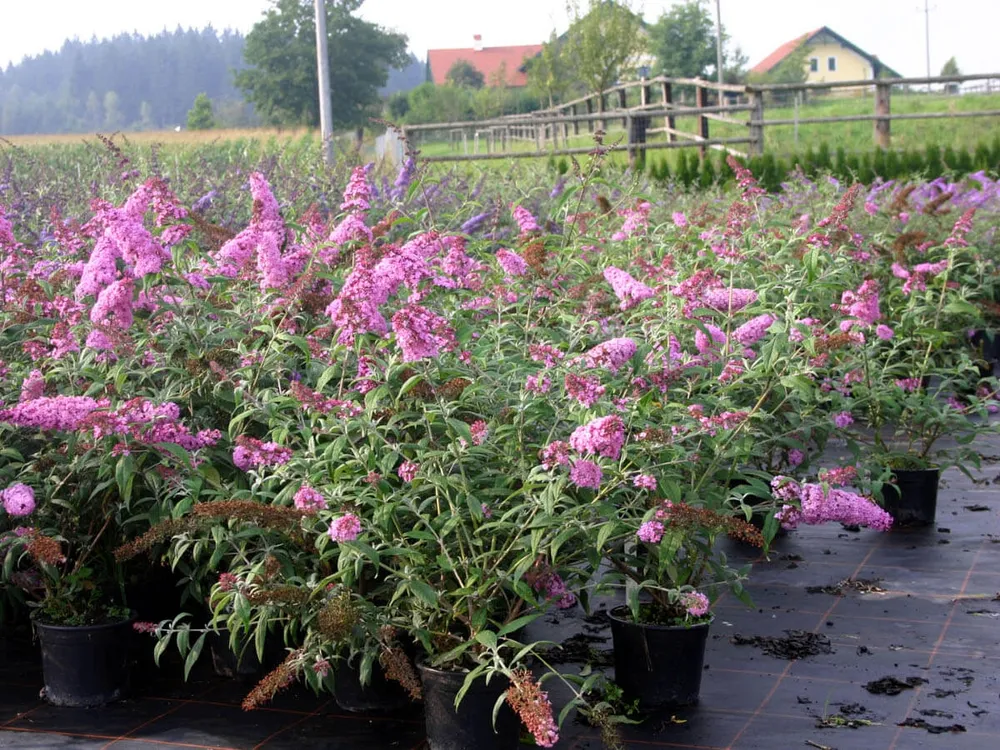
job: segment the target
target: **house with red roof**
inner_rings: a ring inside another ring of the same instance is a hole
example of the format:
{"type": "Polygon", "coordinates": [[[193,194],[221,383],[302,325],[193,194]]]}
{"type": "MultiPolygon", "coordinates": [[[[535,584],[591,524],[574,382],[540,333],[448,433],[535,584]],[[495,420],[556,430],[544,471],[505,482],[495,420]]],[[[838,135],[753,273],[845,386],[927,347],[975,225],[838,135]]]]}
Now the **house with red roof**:
{"type": "Polygon", "coordinates": [[[780,46],[751,69],[751,73],[763,75],[772,71],[792,53],[804,45],[808,48],[806,63],[806,82],[865,80],[886,77],[901,77],[898,72],[882,63],[875,55],[869,54],[830,29],[825,26],[806,33],[780,46]]]}
{"type": "Polygon", "coordinates": [[[501,81],[507,87],[522,87],[527,85],[527,76],[523,69],[525,60],[534,57],[542,50],[543,44],[490,47],[482,46],[482,35],[474,35],[474,47],[466,48],[428,50],[429,80],[438,85],[445,84],[448,72],[456,62],[465,61],[482,73],[487,86],[499,85],[501,81]]]}

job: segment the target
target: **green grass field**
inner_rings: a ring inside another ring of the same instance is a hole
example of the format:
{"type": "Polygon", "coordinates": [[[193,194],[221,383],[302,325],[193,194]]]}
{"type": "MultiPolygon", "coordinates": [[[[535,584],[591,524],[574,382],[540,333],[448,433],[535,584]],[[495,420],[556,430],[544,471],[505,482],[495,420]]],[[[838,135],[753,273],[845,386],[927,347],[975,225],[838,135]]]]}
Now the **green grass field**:
{"type": "MultiPolygon", "coordinates": [[[[129,145],[128,151],[138,163],[155,159],[180,171],[181,166],[202,163],[247,163],[272,155],[304,164],[314,159],[319,147],[319,132],[309,129],[257,130],[164,131],[127,133],[116,136],[116,142],[129,145]]],[[[817,149],[825,142],[832,153],[841,147],[848,152],[870,152],[874,145],[873,121],[799,125],[797,138],[794,125],[765,126],[765,151],[780,157],[817,149]]],[[[930,144],[973,150],[978,143],[990,143],[1000,132],[1000,116],[897,121],[892,124],[892,149],[921,149],[930,144]]],[[[54,168],[79,172],[82,178],[95,153],[107,150],[93,134],[18,136],[0,139],[0,149],[25,149],[54,168]]],[[[1000,93],[954,96],[893,93],[892,113],[949,112],[1000,110],[1000,93]]],[[[874,108],[871,94],[857,97],[817,97],[799,107],[799,118],[807,118],[869,114],[874,108]]],[[[450,143],[444,133],[416,133],[413,142],[424,158],[464,153],[461,141],[450,143]]],[[[350,133],[336,137],[334,150],[351,162],[375,160],[374,135],[367,135],[360,154],[350,133]]],[[[710,137],[747,137],[748,126],[710,121],[710,137]]],[[[623,122],[609,116],[605,144],[625,143],[623,122]]],[[[569,147],[592,149],[595,140],[582,122],[579,135],[569,135],[569,147]]],[[[765,104],[765,119],[793,119],[793,107],[765,104]]],[[[476,168],[491,171],[509,170],[511,159],[473,161],[476,168]]],[[[647,158],[657,161],[665,159],[674,168],[678,150],[650,150],[647,158]]],[[[524,153],[538,150],[535,141],[521,140],[512,142],[509,149],[524,153]]],[[[697,118],[677,117],[676,128],[690,133],[697,130],[697,118]]],[[[608,162],[621,167],[628,163],[625,150],[607,156],[608,162]]],[[[525,166],[546,161],[548,157],[519,159],[525,166]]],[[[665,142],[666,134],[654,133],[649,136],[650,143],[665,142]]],[[[665,122],[657,117],[651,127],[662,128],[665,122]]],[[[485,136],[479,143],[479,153],[486,152],[485,136]]],[[[734,113],[734,119],[747,120],[745,112],[734,113]]],[[[747,147],[741,143],[731,148],[743,152],[747,147]]],[[[474,139],[468,138],[468,149],[471,154],[474,139]]],[[[554,149],[551,141],[545,144],[546,151],[554,149]]],[[[446,163],[439,166],[450,169],[454,165],[446,163]]],[[[560,136],[559,147],[567,145],[560,136]]]]}

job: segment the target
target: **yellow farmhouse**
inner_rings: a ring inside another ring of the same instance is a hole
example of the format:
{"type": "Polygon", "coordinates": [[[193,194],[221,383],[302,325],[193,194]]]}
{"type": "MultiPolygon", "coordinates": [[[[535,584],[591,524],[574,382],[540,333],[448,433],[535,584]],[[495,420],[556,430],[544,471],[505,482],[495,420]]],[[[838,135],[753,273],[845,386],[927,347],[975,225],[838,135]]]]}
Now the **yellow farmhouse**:
{"type": "Polygon", "coordinates": [[[766,74],[775,68],[789,55],[805,44],[808,49],[805,63],[808,82],[868,80],[886,77],[901,77],[896,71],[880,62],[877,57],[862,50],[829,28],[825,26],[800,36],[782,45],[752,68],[753,73],[766,74]]]}

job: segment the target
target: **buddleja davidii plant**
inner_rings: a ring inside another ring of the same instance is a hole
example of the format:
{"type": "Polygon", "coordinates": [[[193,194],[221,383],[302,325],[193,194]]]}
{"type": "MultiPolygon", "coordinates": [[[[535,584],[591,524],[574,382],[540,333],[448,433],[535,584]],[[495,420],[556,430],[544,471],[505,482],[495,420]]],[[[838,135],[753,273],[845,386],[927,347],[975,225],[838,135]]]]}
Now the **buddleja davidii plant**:
{"type": "Polygon", "coordinates": [[[866,281],[841,309],[856,326],[872,325],[868,340],[857,350],[860,356],[854,385],[843,400],[844,410],[833,417],[840,427],[849,429],[855,412],[863,414],[872,435],[848,431],[857,452],[864,444],[875,450],[873,469],[912,469],[955,466],[967,473],[966,463],[978,464],[978,454],[968,446],[980,435],[994,429],[984,417],[997,392],[993,378],[982,379],[967,343],[967,328],[978,312],[968,299],[976,292],[953,278],[962,278],[967,261],[961,259],[960,245],[947,241],[944,246],[928,252],[928,261],[909,268],[894,262],[882,297],[886,322],[880,323],[879,291],[874,280],[866,281]],[[955,440],[959,445],[935,450],[944,437],[955,440]]]}

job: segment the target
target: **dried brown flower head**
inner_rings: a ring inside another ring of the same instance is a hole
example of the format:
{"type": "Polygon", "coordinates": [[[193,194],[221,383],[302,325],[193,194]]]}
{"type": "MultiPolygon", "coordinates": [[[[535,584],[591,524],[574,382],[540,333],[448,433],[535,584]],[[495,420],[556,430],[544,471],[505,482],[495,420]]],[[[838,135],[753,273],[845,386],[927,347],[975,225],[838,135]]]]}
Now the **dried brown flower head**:
{"type": "Polygon", "coordinates": [[[196,231],[204,241],[204,243],[210,251],[218,251],[224,244],[236,235],[233,231],[211,223],[197,212],[191,211],[188,216],[196,231]]]}
{"type": "Polygon", "coordinates": [[[548,255],[544,240],[536,239],[527,244],[523,251],[523,256],[526,263],[538,276],[546,276],[546,270],[545,266],[548,255]]]}
{"type": "Polygon", "coordinates": [[[349,592],[345,590],[330,599],[320,611],[317,617],[318,626],[321,633],[332,641],[341,641],[348,637],[356,624],[360,621],[360,613],[354,603],[349,592]]]}
{"type": "Polygon", "coordinates": [[[308,590],[298,586],[290,585],[278,585],[280,586],[255,588],[246,593],[247,600],[250,604],[258,606],[262,605],[295,606],[303,604],[309,597],[308,590]]]}
{"type": "Polygon", "coordinates": [[[181,534],[195,530],[200,525],[193,519],[187,518],[169,519],[154,525],[140,536],[116,549],[114,553],[117,562],[124,562],[152,549],[157,544],[181,534]]]}
{"type": "Polygon", "coordinates": [[[193,517],[213,519],[234,519],[261,527],[287,532],[293,527],[298,525],[302,517],[302,512],[296,508],[266,505],[252,501],[236,500],[223,500],[197,504],[193,506],[190,512],[193,517]]]}
{"type": "Polygon", "coordinates": [[[397,646],[385,647],[379,656],[379,661],[385,672],[386,676],[400,684],[408,693],[413,700],[420,700],[422,696],[422,687],[417,673],[413,665],[403,649],[397,646]]]}
{"type": "Polygon", "coordinates": [[[449,380],[437,389],[437,395],[446,400],[452,400],[458,398],[472,382],[472,381],[465,378],[457,377],[449,380]]]}
{"type": "Polygon", "coordinates": [[[253,710],[271,701],[277,693],[288,687],[294,682],[301,667],[301,659],[304,651],[297,650],[291,652],[282,663],[260,681],[243,700],[242,705],[243,710],[248,711],[253,710]]]}
{"type": "Polygon", "coordinates": [[[902,233],[892,242],[892,251],[894,259],[900,262],[905,261],[905,251],[909,248],[918,246],[928,239],[927,233],[923,231],[911,231],[902,233]]]}
{"type": "Polygon", "coordinates": [[[760,530],[742,519],[706,508],[695,507],[684,503],[675,503],[668,508],[666,516],[671,527],[695,533],[703,530],[713,534],[724,533],[733,538],[756,547],[764,547],[764,540],[760,530]]]}
{"type": "Polygon", "coordinates": [[[53,566],[65,562],[67,558],[63,555],[61,542],[34,531],[30,534],[26,549],[27,553],[36,563],[49,565],[53,566]]]}
{"type": "Polygon", "coordinates": [[[905,187],[896,193],[889,207],[890,213],[897,213],[905,211],[909,208],[909,198],[916,188],[917,184],[910,184],[905,187]]]}
{"type": "Polygon", "coordinates": [[[951,200],[955,195],[951,192],[944,192],[925,203],[921,210],[925,215],[940,216],[950,213],[950,209],[943,209],[944,204],[951,200]]]}

